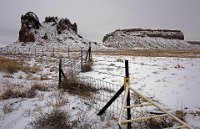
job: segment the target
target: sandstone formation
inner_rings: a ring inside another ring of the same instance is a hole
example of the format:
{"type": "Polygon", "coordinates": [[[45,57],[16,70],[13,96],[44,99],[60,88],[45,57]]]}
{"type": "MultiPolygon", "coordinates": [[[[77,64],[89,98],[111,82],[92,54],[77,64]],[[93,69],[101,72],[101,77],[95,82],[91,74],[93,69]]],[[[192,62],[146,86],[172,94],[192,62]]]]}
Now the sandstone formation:
{"type": "Polygon", "coordinates": [[[112,47],[120,49],[165,49],[181,49],[192,48],[193,46],[186,41],[184,40],[184,36],[182,32],[179,30],[175,30],[159,29],[155,30],[151,29],[131,28],[133,29],[121,29],[115,30],[115,31],[105,35],[103,39],[103,44],[108,47],[112,47]]]}
{"type": "MultiPolygon", "coordinates": [[[[46,33],[42,37],[41,34],[37,35],[38,32],[39,34],[39,30],[42,26],[42,24],[40,23],[38,18],[37,15],[32,12],[29,12],[24,15],[21,16],[21,28],[19,32],[19,42],[26,42],[24,43],[31,42],[35,42],[37,36],[37,38],[41,36],[41,40],[42,39],[47,40],[48,38],[48,34],[46,33]]],[[[65,18],[51,17],[46,17],[44,23],[48,23],[52,25],[52,26],[56,26],[57,34],[62,34],[62,32],[66,30],[75,32],[76,34],[77,32],[77,24],[75,23],[71,23],[69,19],[65,18]]]]}
{"type": "Polygon", "coordinates": [[[35,42],[34,32],[31,30],[38,29],[39,29],[41,25],[37,16],[37,14],[36,16],[33,12],[30,12],[26,13],[27,14],[21,16],[21,28],[19,32],[19,41],[22,42],[35,42]]]}

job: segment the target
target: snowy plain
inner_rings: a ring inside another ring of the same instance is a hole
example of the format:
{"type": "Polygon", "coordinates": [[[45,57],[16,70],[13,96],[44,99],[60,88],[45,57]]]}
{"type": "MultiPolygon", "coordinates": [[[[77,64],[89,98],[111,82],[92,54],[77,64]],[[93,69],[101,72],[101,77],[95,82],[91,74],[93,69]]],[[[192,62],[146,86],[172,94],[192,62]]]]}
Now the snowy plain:
{"type": "MultiPolygon", "coordinates": [[[[147,97],[151,98],[163,107],[171,112],[178,110],[183,110],[190,112],[200,111],[200,105],[199,101],[200,93],[200,58],[179,58],[157,57],[145,57],[123,56],[122,55],[116,56],[102,55],[93,55],[93,71],[79,74],[83,77],[90,77],[106,81],[118,85],[123,85],[123,78],[125,73],[124,61],[129,60],[129,67],[131,86],[132,87],[147,97]]],[[[33,74],[31,78],[27,79],[26,73],[20,72],[14,74],[7,78],[6,73],[0,72],[0,84],[1,92],[7,82],[13,83],[17,88],[29,87],[36,80],[49,86],[50,91],[37,91],[36,97],[31,99],[25,98],[17,98],[0,101],[0,129],[18,129],[31,128],[30,122],[33,121],[41,110],[44,114],[50,112],[52,109],[54,104],[58,101],[60,93],[57,89],[58,79],[58,58],[45,57],[33,57],[27,58],[27,62],[31,67],[36,63],[41,70],[38,72],[33,74]],[[10,113],[4,114],[3,109],[4,105],[11,105],[14,110],[10,113]],[[47,80],[40,80],[41,75],[45,75],[49,76],[47,80]],[[22,75],[22,79],[18,77],[22,75]]],[[[92,105],[78,97],[65,93],[63,97],[67,102],[62,107],[63,110],[67,110],[72,117],[82,112],[87,111],[89,118],[96,122],[95,128],[114,128],[111,126],[106,126],[106,121],[109,120],[116,126],[117,120],[109,118],[109,114],[102,122],[102,118],[96,115],[97,111],[92,105]]],[[[189,114],[187,117],[188,124],[196,128],[200,128],[200,117],[189,114]]],[[[67,67],[67,61],[65,62],[63,67],[67,67]]],[[[71,119],[76,119],[75,116],[71,119]]]]}
{"type": "MultiPolygon", "coordinates": [[[[164,107],[172,111],[179,110],[184,110],[188,112],[193,111],[199,111],[200,109],[199,95],[200,91],[200,59],[190,58],[180,58],[158,57],[142,57],[120,56],[106,56],[102,56],[98,56],[94,57],[94,71],[88,72],[83,75],[89,76],[107,81],[119,85],[119,84],[123,85],[123,77],[125,76],[124,69],[124,60],[129,60],[130,86],[144,95],[151,98],[164,107]]],[[[194,124],[198,127],[200,127],[200,118],[188,118],[188,123],[194,124]]]]}

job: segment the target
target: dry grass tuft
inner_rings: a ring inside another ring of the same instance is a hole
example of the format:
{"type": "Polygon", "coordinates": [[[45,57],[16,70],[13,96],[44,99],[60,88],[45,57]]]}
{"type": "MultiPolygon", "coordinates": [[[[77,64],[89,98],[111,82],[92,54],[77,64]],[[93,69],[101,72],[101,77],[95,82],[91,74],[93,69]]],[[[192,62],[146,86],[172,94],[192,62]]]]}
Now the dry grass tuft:
{"type": "Polygon", "coordinates": [[[21,63],[20,62],[16,60],[3,57],[0,57],[0,71],[1,71],[12,74],[13,73],[18,72],[16,71],[20,70],[20,65],[21,63]]]}
{"type": "Polygon", "coordinates": [[[85,112],[80,112],[75,116],[77,116],[76,120],[70,120],[71,116],[68,113],[68,112],[57,109],[59,108],[55,108],[49,113],[44,113],[40,116],[38,116],[34,121],[29,124],[32,125],[34,129],[91,129],[92,125],[92,123],[87,121],[88,119],[85,112]]]}
{"type": "Polygon", "coordinates": [[[55,109],[50,112],[51,113],[46,113],[42,115],[37,117],[35,121],[30,123],[30,124],[34,126],[32,127],[35,129],[72,129],[72,127],[70,123],[69,118],[70,118],[67,112],[61,111],[57,109],[55,109]]]}
{"type": "Polygon", "coordinates": [[[178,64],[173,68],[185,68],[179,64],[178,64]]]}
{"type": "Polygon", "coordinates": [[[19,97],[24,98],[34,98],[36,95],[36,91],[31,89],[26,90],[22,91],[14,89],[8,88],[5,90],[4,91],[0,96],[0,100],[4,100],[12,98],[21,98],[19,97]]]}
{"type": "Polygon", "coordinates": [[[42,74],[44,75],[41,75],[40,79],[43,80],[48,80],[48,75],[46,74],[42,74]]]}
{"type": "Polygon", "coordinates": [[[14,88],[9,87],[7,88],[6,88],[0,96],[0,100],[5,100],[11,98],[18,98],[19,97],[21,93],[17,90],[12,89],[14,88]]]}
{"type": "Polygon", "coordinates": [[[6,88],[4,88],[2,94],[0,96],[0,100],[4,100],[12,98],[20,98],[18,97],[25,98],[34,98],[36,95],[36,90],[38,90],[47,91],[48,89],[48,87],[43,84],[36,83],[32,84],[31,88],[23,89],[21,89],[14,87],[14,85],[9,82],[7,82],[4,84],[6,88]]]}
{"type": "Polygon", "coordinates": [[[173,127],[174,124],[172,120],[166,118],[163,118],[159,119],[151,119],[147,121],[146,121],[144,126],[146,127],[144,128],[155,129],[161,129],[166,128],[173,127]]]}
{"type": "Polygon", "coordinates": [[[119,58],[115,61],[120,62],[125,62],[121,59],[119,58]]]}
{"type": "Polygon", "coordinates": [[[48,87],[44,84],[41,84],[36,82],[31,85],[31,89],[29,90],[34,91],[38,90],[43,91],[48,91],[48,87]]]}
{"type": "Polygon", "coordinates": [[[83,64],[81,70],[81,72],[87,72],[92,71],[92,63],[86,62],[88,63],[83,64]]]}
{"type": "Polygon", "coordinates": [[[136,56],[153,57],[172,57],[189,58],[200,58],[200,53],[199,49],[140,49],[136,50],[132,49],[134,50],[128,49],[130,50],[125,49],[122,49],[118,50],[101,50],[93,51],[93,53],[108,55],[114,55],[112,56],[119,55],[136,56]]]}
{"type": "Polygon", "coordinates": [[[23,72],[28,73],[35,73],[39,71],[40,69],[35,65],[31,66],[33,67],[27,66],[22,66],[21,69],[23,72]]]}
{"type": "Polygon", "coordinates": [[[62,80],[61,86],[60,88],[64,89],[66,91],[71,94],[78,95],[82,97],[86,97],[86,98],[90,97],[89,98],[93,96],[91,95],[99,89],[97,89],[95,88],[86,83],[81,81],[79,77],[75,75],[75,74],[72,70],[70,71],[69,71],[66,78],[62,80]]]}
{"type": "Polygon", "coordinates": [[[186,112],[182,110],[177,110],[175,113],[176,117],[177,117],[181,120],[185,122],[186,120],[186,118],[187,112],[186,112]]]}
{"type": "Polygon", "coordinates": [[[1,71],[12,74],[20,70],[26,73],[35,73],[40,70],[39,69],[36,65],[35,65],[31,67],[27,66],[26,67],[23,59],[11,59],[3,57],[0,57],[0,71],[1,71]]]}
{"type": "Polygon", "coordinates": [[[6,114],[10,113],[14,110],[12,106],[10,105],[5,104],[2,109],[4,113],[5,114],[6,114]]]}

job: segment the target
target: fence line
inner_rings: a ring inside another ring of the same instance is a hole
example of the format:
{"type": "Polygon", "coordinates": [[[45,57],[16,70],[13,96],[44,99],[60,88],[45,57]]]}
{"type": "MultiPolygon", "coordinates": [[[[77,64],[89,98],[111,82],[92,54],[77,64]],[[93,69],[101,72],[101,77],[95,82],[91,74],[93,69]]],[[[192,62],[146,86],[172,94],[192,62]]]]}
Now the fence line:
{"type": "MultiPolygon", "coordinates": [[[[66,48],[66,51],[64,51],[60,49],[52,47],[48,50],[43,47],[39,48],[37,47],[33,47],[29,46],[31,47],[15,47],[11,49],[4,49],[4,51],[1,47],[0,52],[3,54],[5,54],[17,56],[26,55],[36,57],[45,56],[56,57],[60,57],[65,60],[63,60],[63,64],[67,62],[67,65],[69,65],[73,66],[74,71],[76,71],[80,72],[81,62],[80,60],[81,58],[81,50],[66,48]]],[[[85,98],[85,100],[93,104],[93,105],[96,110],[100,110],[120,88],[120,85],[113,84],[109,82],[98,79],[96,79],[89,77],[78,77],[80,78],[80,82],[86,83],[90,86],[95,88],[99,90],[95,93],[93,93],[93,97],[91,98],[85,98]]],[[[120,113],[120,109],[122,102],[122,95],[108,108],[107,113],[109,113],[113,116],[118,117],[119,113],[120,113]]],[[[87,52],[85,51],[88,49],[83,49],[83,55],[86,55],[87,52]]],[[[65,67],[65,69],[64,72],[66,69],[65,67]]]]}
{"type": "MultiPolygon", "coordinates": [[[[97,91],[97,92],[91,94],[94,95],[90,98],[91,97],[83,98],[87,101],[93,104],[93,106],[96,110],[100,111],[100,110],[113,96],[116,92],[120,89],[121,85],[117,85],[109,82],[98,79],[95,79],[91,77],[83,76],[85,77],[79,77],[80,80],[79,81],[83,83],[87,84],[87,86],[92,87],[98,90],[97,91]]],[[[120,95],[118,99],[115,101],[113,103],[107,110],[107,114],[108,113],[113,116],[118,117],[119,115],[122,102],[122,99],[123,95],[120,95]]],[[[81,92],[83,92],[82,90],[81,92]]]]}

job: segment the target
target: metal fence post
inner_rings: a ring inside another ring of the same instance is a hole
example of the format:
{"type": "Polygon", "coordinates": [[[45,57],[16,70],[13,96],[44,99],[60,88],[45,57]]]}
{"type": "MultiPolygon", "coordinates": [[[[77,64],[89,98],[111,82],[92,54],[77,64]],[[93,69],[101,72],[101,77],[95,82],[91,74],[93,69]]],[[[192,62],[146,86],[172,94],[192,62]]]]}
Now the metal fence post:
{"type": "MultiPolygon", "coordinates": [[[[129,81],[129,71],[128,60],[125,60],[125,77],[128,79],[126,81],[129,81]]],[[[127,108],[127,119],[130,120],[131,118],[131,109],[129,108],[127,108]]],[[[130,91],[128,88],[129,92],[128,90],[127,101],[127,106],[130,106],[130,91]]],[[[131,129],[131,122],[129,122],[127,126],[127,129],[131,129]]],[[[128,83],[130,82],[126,82],[128,83]]]]}

